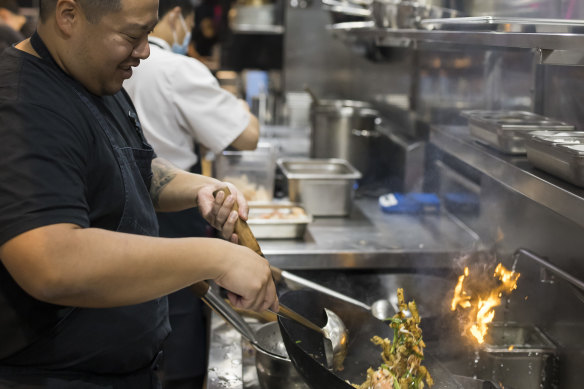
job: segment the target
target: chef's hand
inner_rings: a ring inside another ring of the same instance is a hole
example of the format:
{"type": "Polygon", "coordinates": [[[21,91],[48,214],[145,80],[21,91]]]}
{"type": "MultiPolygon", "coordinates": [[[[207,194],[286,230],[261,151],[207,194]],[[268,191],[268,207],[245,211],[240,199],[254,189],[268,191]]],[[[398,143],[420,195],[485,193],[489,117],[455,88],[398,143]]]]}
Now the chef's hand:
{"type": "Polygon", "coordinates": [[[272,278],[272,274],[268,261],[245,246],[233,245],[229,245],[229,250],[223,254],[227,257],[221,262],[226,264],[225,268],[221,275],[214,279],[216,283],[228,291],[228,297],[232,305],[238,308],[247,309],[251,309],[259,312],[271,308],[274,312],[278,311],[279,304],[276,292],[276,288],[272,278]]]}
{"type": "Polygon", "coordinates": [[[215,228],[220,231],[223,238],[237,244],[238,240],[237,234],[234,233],[235,223],[239,217],[247,221],[249,208],[246,200],[242,193],[231,183],[221,182],[218,184],[205,186],[199,190],[197,200],[199,209],[203,217],[215,228]],[[221,189],[227,187],[232,195],[226,196],[225,192],[221,191],[221,189]],[[232,209],[236,201],[239,209],[240,210],[236,211],[232,209]],[[218,193],[214,196],[214,192],[218,193]]]}

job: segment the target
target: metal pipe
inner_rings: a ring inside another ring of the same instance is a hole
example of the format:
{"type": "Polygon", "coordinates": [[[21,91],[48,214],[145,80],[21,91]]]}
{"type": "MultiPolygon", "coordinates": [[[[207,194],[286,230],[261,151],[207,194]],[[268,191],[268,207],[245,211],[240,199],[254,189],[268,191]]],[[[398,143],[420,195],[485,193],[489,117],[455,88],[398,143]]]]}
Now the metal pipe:
{"type": "Polygon", "coordinates": [[[569,283],[583,291],[584,291],[584,282],[576,278],[565,271],[550,263],[529,250],[523,249],[518,249],[514,255],[517,259],[521,254],[533,260],[538,263],[545,268],[549,270],[561,278],[569,282],[569,283]]]}

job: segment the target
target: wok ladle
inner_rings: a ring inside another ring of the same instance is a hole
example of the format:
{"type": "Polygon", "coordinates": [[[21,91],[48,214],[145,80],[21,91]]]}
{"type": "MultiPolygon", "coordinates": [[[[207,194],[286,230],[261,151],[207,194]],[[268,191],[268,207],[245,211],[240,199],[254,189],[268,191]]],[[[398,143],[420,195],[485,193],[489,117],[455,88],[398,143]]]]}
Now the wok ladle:
{"type": "MultiPolygon", "coordinates": [[[[321,334],[324,338],[325,354],[329,369],[337,369],[341,367],[347,352],[348,334],[346,327],[340,317],[330,310],[325,308],[326,322],[324,326],[320,327],[281,303],[278,312],[272,312],[280,316],[294,321],[321,334]]],[[[220,315],[255,346],[261,348],[255,339],[253,331],[236,311],[213,291],[206,282],[202,281],[191,286],[192,290],[211,308],[220,315]]],[[[235,232],[238,236],[239,243],[249,248],[261,256],[265,258],[254,235],[246,222],[239,217],[235,224],[235,232]]],[[[224,188],[225,195],[229,196],[231,194],[228,188],[224,188]]],[[[237,203],[235,203],[234,210],[238,211],[237,203]]]]}

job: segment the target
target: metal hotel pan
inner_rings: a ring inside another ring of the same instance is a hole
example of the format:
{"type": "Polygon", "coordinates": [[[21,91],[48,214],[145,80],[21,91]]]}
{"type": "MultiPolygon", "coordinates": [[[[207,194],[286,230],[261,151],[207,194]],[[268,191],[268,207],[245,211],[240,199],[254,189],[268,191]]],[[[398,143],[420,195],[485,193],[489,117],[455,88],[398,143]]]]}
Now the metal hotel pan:
{"type": "MultiPolygon", "coordinates": [[[[367,368],[381,365],[381,348],[370,342],[370,338],[375,335],[385,338],[393,339],[393,331],[386,323],[373,317],[369,311],[332,297],[308,290],[286,292],[279,300],[318,325],[324,325],[325,317],[323,309],[328,308],[341,317],[349,332],[348,352],[344,365],[344,370],[339,372],[332,372],[327,369],[322,336],[287,319],[278,318],[279,325],[287,352],[297,370],[312,389],[335,388],[354,389],[349,383],[360,384],[365,381],[367,368]]],[[[463,388],[441,364],[426,351],[424,364],[428,369],[435,382],[433,389],[459,389],[463,388]]]]}
{"type": "Polygon", "coordinates": [[[312,215],[305,212],[303,208],[296,204],[263,203],[261,204],[250,204],[250,209],[247,223],[256,238],[261,239],[297,239],[302,238],[306,230],[308,224],[312,222],[312,215]],[[283,218],[272,218],[271,215],[281,215],[283,218]],[[296,209],[301,210],[301,214],[293,214],[296,209]]]}
{"type": "Polygon", "coordinates": [[[468,118],[471,135],[478,141],[494,148],[501,152],[509,154],[526,154],[525,144],[526,140],[529,133],[536,130],[545,130],[572,131],[574,126],[561,121],[524,111],[498,111],[473,110],[462,112],[462,116],[468,118]]]}
{"type": "Polygon", "coordinates": [[[580,187],[584,187],[584,132],[578,131],[570,132],[538,131],[530,133],[531,137],[527,139],[526,146],[528,160],[536,167],[580,187]]]}
{"type": "Polygon", "coordinates": [[[350,213],[354,192],[354,182],[362,177],[361,173],[354,168],[348,161],[336,158],[322,159],[292,158],[281,158],[277,160],[277,165],[287,179],[290,201],[302,204],[306,211],[314,216],[345,216],[350,213]]]}

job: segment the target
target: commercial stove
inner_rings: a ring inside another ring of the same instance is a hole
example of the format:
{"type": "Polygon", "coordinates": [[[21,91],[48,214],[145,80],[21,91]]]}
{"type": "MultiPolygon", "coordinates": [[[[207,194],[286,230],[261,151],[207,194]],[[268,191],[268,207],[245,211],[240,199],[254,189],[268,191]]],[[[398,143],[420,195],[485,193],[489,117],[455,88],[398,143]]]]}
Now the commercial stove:
{"type": "MultiPolygon", "coordinates": [[[[210,346],[208,366],[207,389],[262,389],[259,381],[255,363],[255,350],[245,339],[219,316],[213,313],[211,320],[211,329],[210,346]]],[[[466,376],[454,375],[461,389],[500,389],[497,385],[490,382],[466,376]]],[[[257,328],[262,324],[254,319],[247,319],[252,328],[257,328]]],[[[432,347],[431,341],[428,347],[432,347]]]]}

